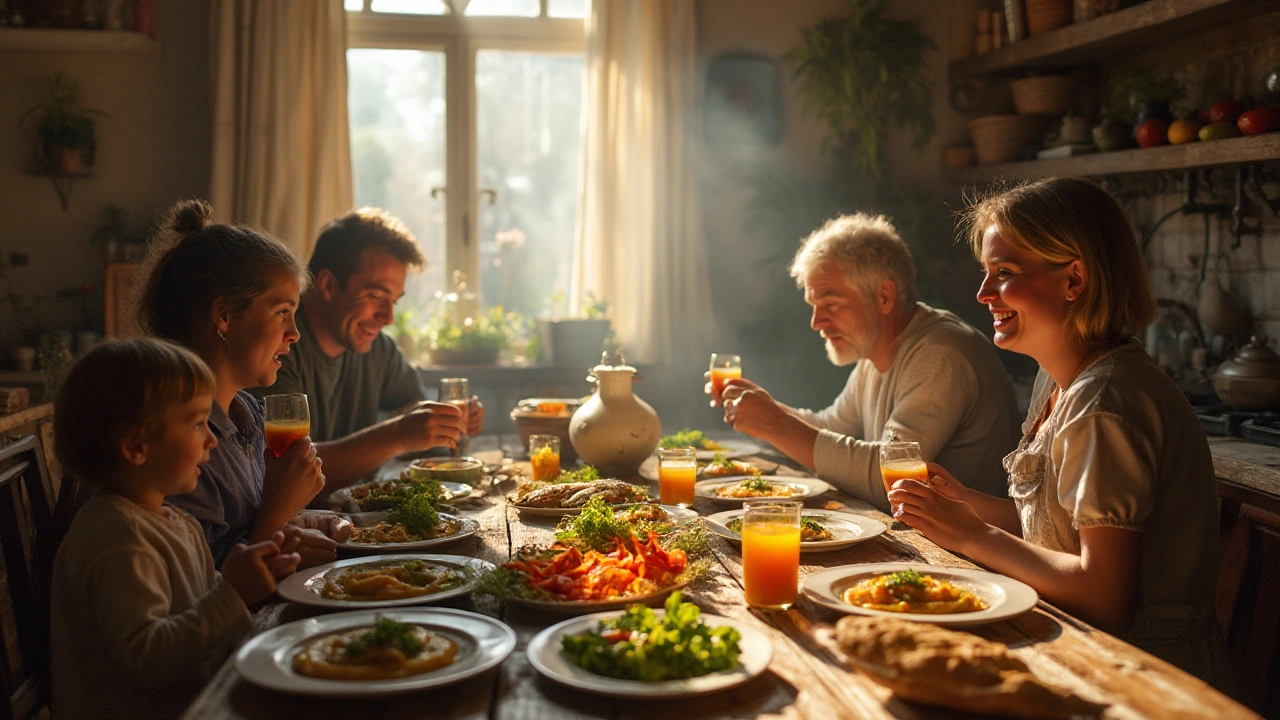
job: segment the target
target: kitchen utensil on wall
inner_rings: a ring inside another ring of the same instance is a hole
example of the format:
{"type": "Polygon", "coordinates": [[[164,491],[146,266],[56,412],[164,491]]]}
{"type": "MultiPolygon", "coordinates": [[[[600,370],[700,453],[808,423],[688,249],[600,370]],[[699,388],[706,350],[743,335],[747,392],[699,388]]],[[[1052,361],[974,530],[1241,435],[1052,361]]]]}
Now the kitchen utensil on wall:
{"type": "Polygon", "coordinates": [[[1226,405],[1241,409],[1266,409],[1280,407],[1280,356],[1270,349],[1265,336],[1253,336],[1250,342],[1232,358],[1223,362],[1211,378],[1215,392],[1226,405]]]}

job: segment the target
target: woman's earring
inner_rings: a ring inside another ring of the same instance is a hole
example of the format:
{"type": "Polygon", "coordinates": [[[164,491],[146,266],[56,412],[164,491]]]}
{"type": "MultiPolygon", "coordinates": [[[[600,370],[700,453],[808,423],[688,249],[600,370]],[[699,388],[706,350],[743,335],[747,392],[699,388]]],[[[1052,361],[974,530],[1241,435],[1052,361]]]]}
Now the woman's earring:
{"type": "Polygon", "coordinates": [[[218,329],[215,331],[222,341],[229,346],[229,342],[225,333],[222,330],[218,329]]]}

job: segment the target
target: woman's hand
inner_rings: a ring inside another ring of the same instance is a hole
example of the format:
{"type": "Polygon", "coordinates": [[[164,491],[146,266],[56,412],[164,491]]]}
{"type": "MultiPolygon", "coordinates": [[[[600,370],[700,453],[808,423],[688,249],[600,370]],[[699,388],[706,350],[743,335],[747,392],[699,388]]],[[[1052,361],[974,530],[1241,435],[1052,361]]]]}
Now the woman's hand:
{"type": "MultiPolygon", "coordinates": [[[[967,548],[975,539],[991,529],[968,502],[948,498],[928,485],[916,480],[904,479],[895,483],[888,494],[889,501],[896,509],[893,516],[921,532],[927,538],[945,549],[968,555],[967,548]]],[[[944,480],[961,487],[948,475],[944,480]]],[[[950,491],[952,486],[943,486],[950,491]]]]}
{"type": "Polygon", "coordinates": [[[271,595],[276,590],[276,581],[294,572],[300,557],[295,553],[281,553],[281,546],[285,541],[285,533],[277,532],[266,540],[250,545],[238,544],[229,552],[222,565],[221,574],[240,596],[247,606],[260,601],[271,595]]]}
{"type": "Polygon", "coordinates": [[[952,474],[942,466],[933,462],[926,462],[928,473],[930,477],[927,482],[928,486],[940,495],[948,499],[958,501],[967,501],[966,495],[968,490],[964,485],[954,478],[952,474]]]}
{"type": "Polygon", "coordinates": [[[342,542],[351,536],[354,530],[354,526],[350,521],[334,512],[319,510],[304,510],[296,515],[288,522],[292,525],[319,531],[336,542],[342,542]]]}
{"type": "Polygon", "coordinates": [[[312,567],[333,561],[336,557],[337,546],[335,541],[318,529],[300,527],[293,524],[287,524],[284,531],[286,538],[283,547],[297,554],[300,559],[297,564],[298,568],[305,568],[312,567]]]}
{"type": "Polygon", "coordinates": [[[305,437],[294,443],[283,456],[276,458],[270,450],[265,451],[265,473],[259,517],[259,533],[280,530],[287,521],[308,505],[325,487],[325,478],[321,469],[322,461],[309,437],[305,437]]]}

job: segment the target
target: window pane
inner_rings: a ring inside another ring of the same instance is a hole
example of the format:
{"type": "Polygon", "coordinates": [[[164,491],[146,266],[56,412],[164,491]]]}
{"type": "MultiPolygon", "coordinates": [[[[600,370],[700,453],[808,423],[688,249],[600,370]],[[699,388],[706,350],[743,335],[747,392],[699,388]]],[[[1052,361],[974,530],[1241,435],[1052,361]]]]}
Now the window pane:
{"type": "Polygon", "coordinates": [[[364,3],[363,0],[344,0],[344,10],[356,12],[362,11],[364,3]]]}
{"type": "Polygon", "coordinates": [[[433,187],[446,185],[445,129],[445,59],[443,51],[352,49],[348,51],[350,129],[356,205],[380,207],[404,221],[413,233],[429,264],[420,275],[409,274],[405,295],[396,309],[413,311],[412,324],[424,324],[433,310],[435,293],[444,287],[445,265],[445,196],[431,197],[433,187]]]}
{"type": "Polygon", "coordinates": [[[578,216],[581,151],[580,114],[584,67],[583,57],[499,51],[480,51],[476,62],[477,136],[480,185],[497,189],[496,202],[490,205],[485,197],[480,204],[479,243],[481,270],[480,300],[485,307],[500,305],[531,317],[546,309],[549,297],[558,290],[566,293],[571,267],[573,243],[578,216]]]}
{"type": "Polygon", "coordinates": [[[548,16],[558,18],[585,18],[587,15],[587,0],[549,0],[548,7],[548,16]]]}
{"type": "Polygon", "coordinates": [[[448,9],[442,0],[373,0],[371,9],[375,12],[422,15],[444,15],[448,13],[448,9]]]}
{"type": "Polygon", "coordinates": [[[539,0],[472,0],[466,7],[465,14],[469,16],[504,16],[535,17],[539,16],[539,0]]]}

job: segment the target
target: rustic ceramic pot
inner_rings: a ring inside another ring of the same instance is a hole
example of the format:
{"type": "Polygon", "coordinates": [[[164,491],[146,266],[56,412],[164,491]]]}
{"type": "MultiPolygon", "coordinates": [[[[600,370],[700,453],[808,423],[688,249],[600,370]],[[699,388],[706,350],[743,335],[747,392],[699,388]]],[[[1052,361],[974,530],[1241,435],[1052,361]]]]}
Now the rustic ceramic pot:
{"type": "Polygon", "coordinates": [[[632,385],[636,375],[636,368],[624,365],[602,365],[595,366],[592,372],[597,381],[598,391],[573,414],[569,429],[572,446],[583,461],[596,467],[603,477],[622,477],[638,475],[641,463],[653,453],[661,436],[661,422],[653,408],[633,394],[632,385]]]}
{"type": "Polygon", "coordinates": [[[1254,336],[1249,343],[1232,358],[1221,364],[1212,379],[1213,388],[1223,402],[1232,407],[1243,409],[1266,409],[1280,407],[1280,356],[1269,348],[1265,337],[1254,336]]]}

